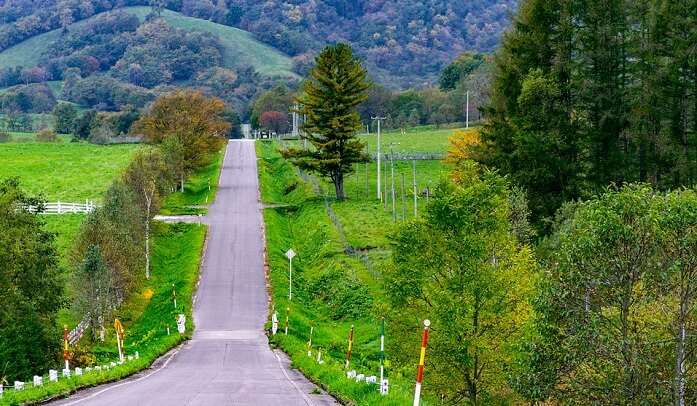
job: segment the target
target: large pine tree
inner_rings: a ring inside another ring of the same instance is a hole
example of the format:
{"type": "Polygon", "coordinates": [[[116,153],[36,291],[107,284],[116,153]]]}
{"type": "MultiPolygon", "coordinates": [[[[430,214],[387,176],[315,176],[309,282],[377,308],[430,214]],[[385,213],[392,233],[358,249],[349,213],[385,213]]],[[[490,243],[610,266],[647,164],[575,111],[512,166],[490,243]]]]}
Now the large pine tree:
{"type": "Polygon", "coordinates": [[[363,152],[365,145],[356,136],[356,132],[361,126],[360,117],[356,109],[358,105],[367,99],[367,91],[370,86],[366,78],[366,71],[347,44],[340,43],[325,48],[316,59],[316,64],[304,86],[304,94],[296,100],[301,106],[300,111],[306,118],[301,137],[308,140],[313,146],[309,149],[293,148],[283,151],[283,155],[300,168],[330,178],[334,185],[337,199],[343,200],[345,196],[344,189],[344,175],[351,173],[355,163],[368,161],[368,156],[363,152]]]}

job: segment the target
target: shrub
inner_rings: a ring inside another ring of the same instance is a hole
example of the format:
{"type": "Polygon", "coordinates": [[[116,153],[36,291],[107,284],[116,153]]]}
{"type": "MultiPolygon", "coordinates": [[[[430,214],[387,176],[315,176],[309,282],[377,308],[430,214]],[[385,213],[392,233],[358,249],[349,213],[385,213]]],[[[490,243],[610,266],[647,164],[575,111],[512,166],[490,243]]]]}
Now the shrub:
{"type": "Polygon", "coordinates": [[[12,137],[9,133],[2,131],[0,131],[0,143],[4,143],[12,141],[12,137]]]}
{"type": "Polygon", "coordinates": [[[58,142],[59,140],[56,134],[52,130],[48,129],[43,129],[37,133],[36,136],[36,140],[39,142],[58,142]]]}

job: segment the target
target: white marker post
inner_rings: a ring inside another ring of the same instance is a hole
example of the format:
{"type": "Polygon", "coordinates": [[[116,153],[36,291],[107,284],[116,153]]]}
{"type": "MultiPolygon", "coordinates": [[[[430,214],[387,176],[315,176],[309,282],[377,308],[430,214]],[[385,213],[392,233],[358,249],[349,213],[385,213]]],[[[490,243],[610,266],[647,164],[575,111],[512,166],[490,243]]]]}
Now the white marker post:
{"type": "Polygon", "coordinates": [[[314,328],[312,325],[310,329],[310,334],[308,344],[308,352],[307,350],[308,357],[312,357],[312,340],[314,328]]]}
{"type": "Polygon", "coordinates": [[[278,330],[278,320],[277,313],[275,310],[274,313],[272,315],[272,335],[276,335],[278,330]]]}
{"type": "MultiPolygon", "coordinates": [[[[381,321],[380,350],[380,381],[381,387],[384,380],[384,373],[385,353],[384,347],[385,341],[385,322],[383,317],[381,321]]],[[[381,394],[383,395],[387,394],[381,391],[381,394]]]]}
{"type": "Polygon", "coordinates": [[[289,260],[289,301],[292,301],[292,261],[296,254],[291,247],[285,254],[286,256],[289,260]]]}

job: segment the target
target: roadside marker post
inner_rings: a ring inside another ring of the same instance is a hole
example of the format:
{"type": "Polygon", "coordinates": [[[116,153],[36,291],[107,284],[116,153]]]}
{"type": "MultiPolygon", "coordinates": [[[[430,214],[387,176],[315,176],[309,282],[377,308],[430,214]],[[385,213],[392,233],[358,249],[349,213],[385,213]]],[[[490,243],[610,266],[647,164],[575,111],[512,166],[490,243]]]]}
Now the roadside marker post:
{"type": "Polygon", "coordinates": [[[310,326],[310,334],[308,344],[308,352],[307,350],[308,357],[312,357],[312,340],[314,328],[314,326],[310,326]]]}
{"type": "Polygon", "coordinates": [[[275,310],[272,315],[272,335],[276,335],[278,330],[278,318],[277,313],[275,310]]]}
{"type": "Polygon", "coordinates": [[[321,358],[322,354],[322,350],[320,346],[318,349],[317,358],[316,360],[319,365],[320,363],[320,365],[324,363],[321,358]]]}
{"type": "Polygon", "coordinates": [[[33,377],[33,386],[35,387],[42,386],[43,384],[43,377],[36,375],[34,376],[33,377]]]}
{"type": "Polygon", "coordinates": [[[348,347],[346,355],[345,369],[349,370],[348,369],[350,365],[350,361],[352,350],[354,335],[354,327],[352,324],[349,334],[348,343],[348,347]]]}
{"type": "Polygon", "coordinates": [[[68,330],[67,325],[64,325],[64,329],[63,333],[64,337],[64,341],[63,356],[65,364],[65,369],[69,371],[69,349],[68,330]]]}
{"type": "Polygon", "coordinates": [[[286,256],[289,260],[289,302],[292,301],[292,261],[296,254],[291,247],[285,254],[286,256]]]}
{"type": "MultiPolygon", "coordinates": [[[[381,321],[380,340],[380,383],[382,389],[382,384],[384,380],[384,374],[385,352],[384,348],[385,340],[385,322],[383,317],[381,321]]],[[[381,394],[384,395],[386,394],[381,389],[381,394]]]]}
{"type": "Polygon", "coordinates": [[[288,335],[289,321],[289,315],[290,309],[288,306],[287,309],[285,324],[285,335],[288,335]]]}
{"type": "Polygon", "coordinates": [[[49,369],[49,381],[52,382],[56,382],[58,379],[58,371],[56,370],[51,369],[50,371],[49,369]]]}
{"type": "Polygon", "coordinates": [[[423,377],[426,349],[428,341],[430,321],[427,319],[423,321],[424,327],[420,355],[419,363],[417,371],[416,383],[415,390],[413,406],[419,406],[420,403],[421,387],[423,377]]]}
{"type": "Polygon", "coordinates": [[[176,292],[175,286],[176,285],[172,284],[172,289],[173,303],[175,311],[176,311],[177,307],[176,292]]]}
{"type": "Polygon", "coordinates": [[[123,346],[123,338],[124,332],[123,327],[121,323],[118,319],[115,319],[114,326],[116,332],[117,344],[119,356],[120,363],[124,363],[123,346]]]}

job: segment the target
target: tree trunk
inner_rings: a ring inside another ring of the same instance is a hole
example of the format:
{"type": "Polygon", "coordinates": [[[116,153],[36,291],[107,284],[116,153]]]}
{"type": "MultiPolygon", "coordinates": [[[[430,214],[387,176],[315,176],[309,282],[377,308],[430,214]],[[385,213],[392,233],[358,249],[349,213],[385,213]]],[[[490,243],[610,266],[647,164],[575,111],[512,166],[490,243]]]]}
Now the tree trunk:
{"type": "Polygon", "coordinates": [[[342,173],[338,173],[338,174],[334,176],[334,182],[336,196],[337,200],[344,200],[345,198],[344,185],[344,178],[342,173]]]}
{"type": "Polygon", "coordinates": [[[678,322],[678,332],[675,365],[675,406],[685,406],[685,352],[686,330],[686,305],[685,300],[681,298],[679,319],[678,322]]]}
{"type": "Polygon", "coordinates": [[[185,182],[185,181],[184,177],[183,172],[180,177],[181,192],[183,193],[184,192],[185,182]]]}
{"type": "Polygon", "coordinates": [[[145,267],[146,279],[150,279],[150,249],[149,245],[150,223],[150,219],[148,213],[148,218],[146,219],[145,228],[145,267]]]}

